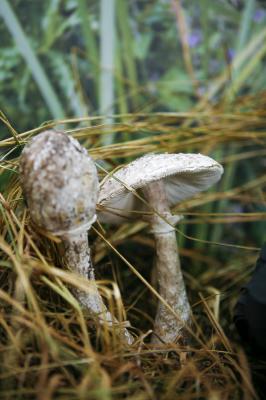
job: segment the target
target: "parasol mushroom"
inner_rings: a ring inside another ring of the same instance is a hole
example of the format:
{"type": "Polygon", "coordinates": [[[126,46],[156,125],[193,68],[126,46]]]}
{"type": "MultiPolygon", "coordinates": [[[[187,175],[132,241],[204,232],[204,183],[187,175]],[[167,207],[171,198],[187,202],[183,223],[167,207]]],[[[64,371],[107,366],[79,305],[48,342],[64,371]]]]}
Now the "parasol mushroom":
{"type": "Polygon", "coordinates": [[[191,310],[188,300],[181,270],[174,225],[181,217],[171,215],[170,207],[208,188],[219,180],[223,172],[222,166],[211,158],[200,154],[164,154],[149,154],[134,161],[119,170],[101,183],[98,202],[102,209],[99,215],[100,220],[107,223],[120,224],[135,211],[153,210],[152,216],[148,217],[155,240],[156,256],[156,264],[159,286],[159,293],[172,309],[174,314],[161,301],[158,305],[155,321],[153,342],[158,342],[158,338],[167,343],[173,342],[182,332],[185,325],[190,323],[191,310]],[[141,189],[146,201],[145,205],[133,191],[141,189]],[[174,313],[178,316],[178,321],[174,313]]]}
{"type": "MultiPolygon", "coordinates": [[[[27,144],[22,152],[20,163],[21,183],[31,217],[36,226],[53,235],[61,237],[64,245],[64,263],[80,275],[90,280],[91,292],[87,293],[76,289],[75,294],[81,304],[89,310],[92,315],[98,316],[101,323],[105,321],[110,325],[117,322],[107,309],[99,293],[95,280],[94,270],[91,260],[87,232],[96,219],[95,211],[99,188],[97,171],[93,161],[88,155],[86,150],[76,140],[62,132],[51,130],[42,133],[33,138],[31,142],[27,144]]],[[[129,332],[123,327],[121,334],[127,343],[131,344],[133,339],[129,332]]]]}

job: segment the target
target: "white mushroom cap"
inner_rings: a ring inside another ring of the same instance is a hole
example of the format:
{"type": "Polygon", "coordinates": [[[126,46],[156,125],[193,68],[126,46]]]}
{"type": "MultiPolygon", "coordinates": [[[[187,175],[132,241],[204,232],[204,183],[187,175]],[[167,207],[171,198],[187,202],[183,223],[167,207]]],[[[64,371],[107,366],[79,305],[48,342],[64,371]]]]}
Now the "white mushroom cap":
{"type": "Polygon", "coordinates": [[[27,202],[32,220],[41,228],[56,235],[62,235],[85,229],[89,229],[91,225],[96,219],[95,214],[96,203],[98,195],[99,186],[96,168],[93,161],[88,155],[86,149],[81,146],[78,141],[69,136],[65,133],[53,130],[49,130],[42,133],[33,138],[25,147],[22,152],[20,162],[21,182],[25,198],[27,202]]]}
{"type": "Polygon", "coordinates": [[[179,202],[191,197],[197,193],[207,189],[219,180],[223,172],[223,168],[218,162],[207,156],[200,154],[149,154],[138,159],[125,166],[101,183],[100,189],[98,203],[106,208],[106,211],[100,212],[99,216],[102,222],[118,224],[124,220],[121,216],[129,217],[131,211],[144,210],[146,206],[128,189],[140,189],[152,182],[159,180],[164,180],[166,194],[168,201],[169,207],[176,205],[179,202]]]}

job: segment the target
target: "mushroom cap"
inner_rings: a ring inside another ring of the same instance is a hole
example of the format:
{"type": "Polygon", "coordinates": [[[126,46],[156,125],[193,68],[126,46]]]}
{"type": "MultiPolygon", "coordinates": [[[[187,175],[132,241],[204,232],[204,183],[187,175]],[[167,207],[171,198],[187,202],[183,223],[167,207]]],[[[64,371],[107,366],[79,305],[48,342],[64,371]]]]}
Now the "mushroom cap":
{"type": "Polygon", "coordinates": [[[88,155],[86,150],[79,143],[79,142],[66,134],[55,130],[48,130],[34,137],[25,147],[22,152],[20,162],[21,182],[24,194],[29,210],[32,219],[35,224],[41,228],[56,235],[62,235],[84,229],[88,229],[95,220],[95,211],[98,194],[99,186],[96,168],[93,161],[88,155]]]}
{"type": "Polygon", "coordinates": [[[164,180],[166,195],[170,207],[175,205],[179,202],[188,198],[199,192],[205,190],[218,181],[223,173],[223,168],[218,162],[207,156],[200,154],[171,154],[165,153],[163,154],[149,154],[135,160],[119,170],[100,184],[100,189],[98,203],[107,209],[99,213],[100,221],[116,224],[118,224],[124,221],[123,217],[129,217],[132,210],[147,210],[147,207],[128,189],[140,189],[152,182],[159,180],[164,180]]]}

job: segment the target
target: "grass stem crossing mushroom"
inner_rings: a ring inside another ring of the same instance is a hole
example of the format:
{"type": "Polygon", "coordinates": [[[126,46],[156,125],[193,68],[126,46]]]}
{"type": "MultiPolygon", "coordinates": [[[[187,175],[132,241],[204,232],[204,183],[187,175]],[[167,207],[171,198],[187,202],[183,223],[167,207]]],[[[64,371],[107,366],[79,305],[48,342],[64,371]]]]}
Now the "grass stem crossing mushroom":
{"type": "MultiPolygon", "coordinates": [[[[62,132],[51,130],[42,133],[33,138],[31,142],[26,145],[22,153],[20,163],[21,181],[24,194],[32,220],[41,229],[62,238],[64,249],[64,264],[83,277],[90,280],[90,293],[76,289],[74,293],[81,304],[88,309],[91,314],[98,317],[101,323],[105,322],[109,325],[119,324],[107,309],[98,290],[91,261],[87,233],[96,218],[95,210],[99,187],[97,171],[93,161],[88,155],[86,150],[76,140],[62,132]]],[[[120,333],[126,343],[132,344],[133,340],[132,336],[125,328],[121,328],[120,333]]]]}
{"type": "Polygon", "coordinates": [[[191,311],[187,296],[180,265],[179,255],[175,232],[173,225],[179,220],[179,216],[173,216],[170,211],[171,207],[199,192],[206,189],[219,180],[223,172],[222,166],[211,158],[200,154],[149,154],[134,161],[122,168],[104,181],[100,188],[99,203],[104,208],[99,217],[102,222],[119,224],[125,221],[125,217],[131,216],[133,211],[152,211],[149,221],[155,239],[156,257],[156,266],[158,275],[159,293],[172,309],[174,313],[169,310],[161,301],[158,305],[157,312],[155,319],[153,342],[157,342],[158,338],[167,343],[173,342],[178,336],[182,335],[182,331],[186,324],[190,323],[191,311]],[[142,192],[146,200],[145,204],[140,201],[139,197],[134,195],[133,191],[127,189],[134,189],[142,192]]]}

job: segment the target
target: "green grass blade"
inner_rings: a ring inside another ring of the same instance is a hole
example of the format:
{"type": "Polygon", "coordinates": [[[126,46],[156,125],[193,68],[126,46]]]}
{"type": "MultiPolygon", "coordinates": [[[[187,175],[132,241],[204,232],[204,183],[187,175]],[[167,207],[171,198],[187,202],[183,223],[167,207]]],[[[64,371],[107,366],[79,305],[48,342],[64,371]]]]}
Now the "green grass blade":
{"type": "Polygon", "coordinates": [[[115,80],[116,86],[116,98],[118,110],[120,114],[127,114],[128,112],[128,107],[126,93],[125,81],[123,78],[123,71],[122,66],[121,51],[117,42],[116,51],[115,66],[116,78],[116,82],[115,80]]]}
{"type": "MultiPolygon", "coordinates": [[[[244,49],[236,56],[232,64],[232,69],[235,70],[239,69],[253,56],[255,51],[265,42],[266,36],[266,29],[262,29],[258,34],[254,35],[246,45],[244,49]]],[[[228,73],[226,69],[210,86],[208,91],[199,103],[196,108],[198,110],[203,109],[210,100],[214,98],[215,95],[225,86],[228,81],[228,73]]]]}
{"type": "Polygon", "coordinates": [[[233,96],[238,92],[247,81],[247,80],[254,72],[259,67],[262,60],[265,55],[266,51],[266,45],[265,45],[259,49],[250,59],[245,65],[235,78],[227,93],[226,92],[226,97],[230,100],[232,100],[233,96]]]}
{"type": "Polygon", "coordinates": [[[243,12],[240,25],[238,36],[237,38],[236,51],[238,53],[243,49],[248,40],[248,39],[250,32],[252,21],[252,17],[254,12],[255,6],[255,0],[246,0],[246,5],[243,12]]]}
{"type": "Polygon", "coordinates": [[[203,35],[203,45],[204,49],[203,58],[203,64],[204,76],[206,80],[208,78],[209,64],[209,33],[208,12],[209,8],[208,7],[208,2],[207,0],[203,0],[199,2],[200,10],[200,19],[203,35]]]}
{"type": "MultiPolygon", "coordinates": [[[[113,105],[114,107],[114,65],[115,43],[115,0],[101,0],[101,27],[100,44],[101,42],[100,51],[101,66],[100,87],[100,114],[106,116],[105,123],[111,124],[113,119],[109,116],[114,113],[113,105]]],[[[105,145],[113,143],[114,138],[114,134],[103,135],[105,145]]]]}
{"type": "MultiPolygon", "coordinates": [[[[121,33],[121,39],[123,47],[122,49],[123,53],[124,61],[126,68],[127,76],[129,81],[130,87],[133,93],[138,93],[138,86],[137,77],[136,64],[133,49],[133,36],[130,27],[129,23],[130,19],[129,20],[128,2],[121,0],[117,0],[117,9],[118,23],[119,29],[121,33]]],[[[137,108],[137,100],[135,96],[132,97],[132,102],[134,109],[137,108]]]]}
{"type": "Polygon", "coordinates": [[[85,117],[88,113],[88,107],[85,103],[80,89],[76,83],[74,74],[65,59],[59,54],[50,50],[49,53],[49,57],[50,63],[53,67],[54,71],[54,75],[57,79],[58,84],[67,101],[67,103],[72,112],[75,117],[85,117]]]}
{"type": "Polygon", "coordinates": [[[78,6],[77,10],[80,21],[84,42],[86,54],[86,57],[90,65],[92,72],[96,90],[95,89],[95,94],[97,100],[98,98],[99,76],[99,57],[96,39],[91,28],[89,21],[89,12],[87,2],[86,0],[78,0],[77,2],[78,6]]]}
{"type": "Polygon", "coordinates": [[[38,58],[31,47],[28,39],[23,30],[21,25],[18,20],[8,1],[6,0],[1,0],[0,5],[0,14],[4,20],[6,25],[12,36],[21,54],[25,60],[28,66],[50,111],[54,118],[64,118],[65,113],[60,101],[53,88],[38,58]]]}

